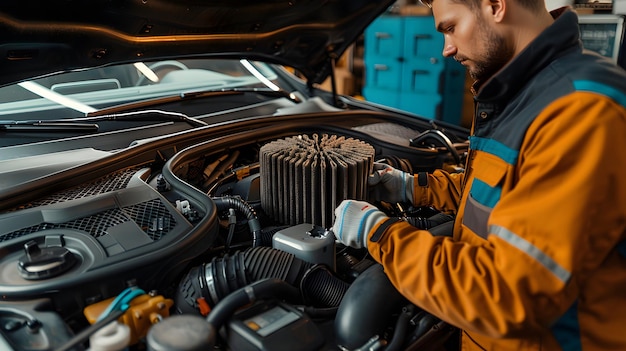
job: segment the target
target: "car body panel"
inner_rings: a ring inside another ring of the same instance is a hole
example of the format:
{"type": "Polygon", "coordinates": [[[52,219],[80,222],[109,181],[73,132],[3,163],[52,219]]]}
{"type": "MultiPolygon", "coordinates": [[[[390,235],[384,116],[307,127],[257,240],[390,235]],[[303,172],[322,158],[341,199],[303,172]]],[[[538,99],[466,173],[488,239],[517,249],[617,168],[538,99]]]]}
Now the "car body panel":
{"type": "Polygon", "coordinates": [[[342,1],[191,1],[187,0],[111,1],[105,0],[83,1],[60,1],[26,0],[18,2],[3,2],[0,6],[1,45],[0,52],[5,59],[0,67],[0,85],[61,71],[101,66],[116,62],[204,56],[221,56],[257,59],[291,66],[299,70],[314,83],[320,83],[330,74],[329,60],[338,58],[357,38],[368,24],[388,7],[393,1],[356,0],[342,1]]]}

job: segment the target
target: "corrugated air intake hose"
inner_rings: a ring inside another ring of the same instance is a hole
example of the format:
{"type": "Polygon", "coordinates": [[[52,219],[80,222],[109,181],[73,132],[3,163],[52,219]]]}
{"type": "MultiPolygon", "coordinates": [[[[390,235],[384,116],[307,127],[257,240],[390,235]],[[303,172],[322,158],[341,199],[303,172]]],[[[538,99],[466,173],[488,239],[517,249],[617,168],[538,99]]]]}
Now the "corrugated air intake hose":
{"type": "Polygon", "coordinates": [[[222,299],[234,291],[261,279],[270,278],[279,279],[295,287],[299,287],[304,303],[309,303],[317,307],[337,307],[347,289],[348,285],[322,266],[313,264],[302,260],[289,253],[269,247],[255,247],[219,258],[215,258],[210,262],[192,268],[179,284],[175,301],[176,311],[181,314],[202,312],[202,303],[213,307],[222,299]]]}

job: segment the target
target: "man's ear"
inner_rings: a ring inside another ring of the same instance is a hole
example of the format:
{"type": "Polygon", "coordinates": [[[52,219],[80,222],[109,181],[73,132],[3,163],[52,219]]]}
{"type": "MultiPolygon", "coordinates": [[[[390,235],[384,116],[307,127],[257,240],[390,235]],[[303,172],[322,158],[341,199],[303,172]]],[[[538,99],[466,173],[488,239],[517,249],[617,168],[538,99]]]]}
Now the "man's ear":
{"type": "Polygon", "coordinates": [[[504,18],[506,10],[506,4],[507,0],[482,0],[486,14],[495,22],[501,22],[504,18]]]}

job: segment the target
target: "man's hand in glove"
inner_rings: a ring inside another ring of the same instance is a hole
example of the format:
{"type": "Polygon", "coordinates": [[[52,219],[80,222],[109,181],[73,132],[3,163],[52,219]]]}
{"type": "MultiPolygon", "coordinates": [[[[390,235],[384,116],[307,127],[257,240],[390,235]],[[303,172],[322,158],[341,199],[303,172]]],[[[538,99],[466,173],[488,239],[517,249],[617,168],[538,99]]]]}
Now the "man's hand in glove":
{"type": "Polygon", "coordinates": [[[332,228],[336,238],[344,244],[354,248],[360,248],[367,247],[367,238],[370,231],[374,228],[376,224],[388,218],[384,213],[374,206],[366,202],[351,200],[344,200],[335,210],[335,221],[332,228]]]}
{"type": "Polygon", "coordinates": [[[413,202],[413,187],[414,177],[410,174],[396,169],[386,164],[375,162],[373,173],[368,177],[369,193],[369,200],[373,200],[385,201],[390,203],[405,202],[413,202]]]}

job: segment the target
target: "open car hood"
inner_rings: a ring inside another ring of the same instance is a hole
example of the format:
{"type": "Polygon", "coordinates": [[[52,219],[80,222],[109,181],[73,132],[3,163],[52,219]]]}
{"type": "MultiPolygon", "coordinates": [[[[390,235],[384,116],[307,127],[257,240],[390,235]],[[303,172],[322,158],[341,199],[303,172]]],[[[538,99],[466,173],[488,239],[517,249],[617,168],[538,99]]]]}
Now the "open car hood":
{"type": "Polygon", "coordinates": [[[320,83],[330,74],[331,60],[340,56],[373,20],[385,10],[394,0],[302,0],[280,1],[257,0],[22,0],[0,2],[0,54],[3,59],[0,68],[0,86],[57,72],[105,65],[118,62],[202,56],[242,57],[291,66],[299,71],[312,83],[320,83]]]}

